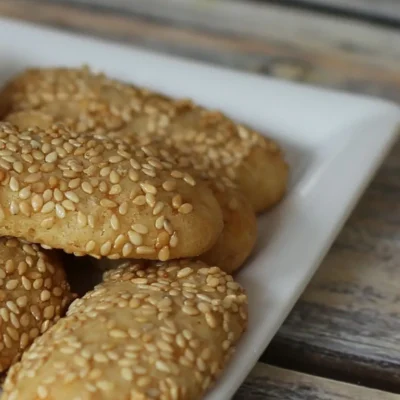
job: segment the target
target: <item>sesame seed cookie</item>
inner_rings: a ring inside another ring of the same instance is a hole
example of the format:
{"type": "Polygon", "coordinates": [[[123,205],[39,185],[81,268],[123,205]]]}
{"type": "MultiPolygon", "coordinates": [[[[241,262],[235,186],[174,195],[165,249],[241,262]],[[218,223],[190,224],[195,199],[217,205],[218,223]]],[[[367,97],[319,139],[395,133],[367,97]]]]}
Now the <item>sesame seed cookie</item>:
{"type": "Polygon", "coordinates": [[[96,112],[108,113],[109,130],[122,131],[126,134],[159,136],[176,146],[187,155],[195,154],[200,157],[204,166],[218,176],[225,176],[237,183],[257,212],[270,208],[281,200],[286,191],[288,176],[288,166],[279,147],[276,143],[247,127],[234,122],[224,114],[206,109],[190,101],[173,99],[154,92],[108,78],[103,74],[92,73],[88,68],[73,69],[63,68],[36,69],[32,68],[13,78],[5,87],[0,97],[5,104],[0,108],[8,112],[31,109],[44,111],[60,120],[72,119],[78,125],[95,125],[96,112]]]}
{"type": "Polygon", "coordinates": [[[138,399],[169,399],[192,400],[201,399],[219,376],[232,355],[236,344],[247,327],[247,297],[239,285],[229,276],[216,267],[210,267],[200,262],[176,261],[145,268],[141,265],[127,264],[106,274],[104,282],[70,306],[68,315],[35,341],[19,362],[12,367],[5,381],[2,400],[29,399],[57,400],[70,399],[91,400],[138,399]]]}
{"type": "Polygon", "coordinates": [[[225,272],[232,274],[245,264],[245,262],[252,253],[256,243],[257,235],[257,223],[255,214],[248,200],[235,191],[227,189],[223,192],[214,191],[214,194],[219,202],[223,213],[224,227],[222,232],[217,241],[210,250],[200,255],[198,259],[210,265],[217,265],[225,272]]]}
{"type": "MultiPolygon", "coordinates": [[[[242,265],[251,253],[254,247],[257,233],[256,218],[250,203],[239,191],[235,190],[236,186],[228,177],[215,176],[212,171],[203,166],[200,158],[196,155],[189,157],[180,151],[179,147],[170,143],[169,146],[162,138],[143,137],[124,135],[119,132],[113,132],[106,135],[110,138],[123,141],[133,147],[139,143],[144,146],[152,146],[157,156],[162,158],[168,162],[186,170],[193,176],[206,181],[220,205],[224,222],[224,228],[215,245],[199,258],[213,265],[217,265],[228,273],[232,273],[242,265]]],[[[49,128],[56,122],[56,118],[50,116],[41,111],[29,110],[9,114],[5,120],[13,123],[21,129],[21,127],[37,126],[43,129],[49,128]]],[[[175,196],[172,200],[175,209],[182,204],[181,196],[175,196]]],[[[97,116],[96,120],[100,119],[100,112],[96,111],[97,116]]]]}
{"type": "Polygon", "coordinates": [[[222,212],[217,201],[205,182],[195,180],[188,172],[156,156],[158,150],[148,146],[129,146],[121,141],[97,134],[84,135],[56,125],[48,129],[33,128],[24,131],[4,121],[0,126],[0,184],[2,188],[0,199],[0,235],[18,237],[53,248],[58,248],[77,255],[106,256],[112,258],[140,258],[165,260],[184,257],[194,257],[208,250],[215,243],[223,228],[222,212]]]}
{"type": "Polygon", "coordinates": [[[38,245],[26,243],[15,238],[1,237],[0,242],[0,347],[0,372],[5,371],[14,362],[18,360],[23,351],[32,343],[35,338],[49,329],[64,313],[67,307],[74,297],[71,293],[69,285],[66,280],[65,274],[57,255],[53,252],[43,251],[38,245]]]}
{"type": "MultiPolygon", "coordinates": [[[[222,193],[218,191],[214,192],[223,212],[224,226],[223,230],[217,241],[211,249],[196,258],[210,265],[215,265],[222,269],[226,273],[232,274],[240,268],[251,254],[256,243],[257,235],[257,221],[253,210],[248,202],[244,198],[232,190],[228,190],[222,193]]],[[[98,260],[93,259],[92,265],[103,270],[109,270],[114,269],[126,260],[111,260],[107,258],[102,258],[98,260]]]]}

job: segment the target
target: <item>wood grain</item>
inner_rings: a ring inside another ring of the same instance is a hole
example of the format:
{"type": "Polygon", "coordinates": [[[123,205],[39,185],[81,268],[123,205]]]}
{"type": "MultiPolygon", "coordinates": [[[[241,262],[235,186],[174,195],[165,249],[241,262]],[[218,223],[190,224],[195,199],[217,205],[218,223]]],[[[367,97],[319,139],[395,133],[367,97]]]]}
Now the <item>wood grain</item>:
{"type": "MultiPolygon", "coordinates": [[[[370,16],[375,18],[377,17],[390,20],[400,19],[400,4],[399,0],[290,0],[290,3],[295,3],[304,4],[308,6],[312,5],[328,7],[330,9],[344,10],[345,11],[357,14],[360,16],[370,16]]],[[[284,4],[286,0],[281,0],[284,4]]],[[[267,0],[259,0],[262,1],[269,1],[267,0]]]]}
{"type": "Polygon", "coordinates": [[[312,281],[271,345],[265,359],[281,365],[296,367],[306,371],[316,371],[320,374],[389,390],[400,393],[400,211],[400,144],[398,142],[353,213],[312,281]]]}
{"type": "Polygon", "coordinates": [[[400,75],[397,68],[400,63],[400,47],[394,44],[400,43],[400,31],[373,27],[359,22],[339,21],[332,17],[316,18],[312,15],[271,6],[266,7],[251,3],[246,6],[236,1],[229,6],[221,1],[208,2],[202,8],[193,0],[170,0],[167,7],[162,6],[164,0],[133,0],[127,1],[117,0],[108,7],[98,6],[107,0],[93,0],[45,1],[23,0],[16,1],[0,0],[0,14],[7,16],[50,25],[63,29],[79,31],[133,44],[160,51],[283,78],[330,87],[381,96],[395,100],[399,100],[400,75]],[[76,4],[83,1],[96,2],[96,7],[83,7],[76,4]]]}
{"type": "Polygon", "coordinates": [[[234,397],[233,400],[399,400],[400,396],[393,394],[330,380],[270,366],[264,364],[258,363],[250,374],[245,382],[234,397]]]}

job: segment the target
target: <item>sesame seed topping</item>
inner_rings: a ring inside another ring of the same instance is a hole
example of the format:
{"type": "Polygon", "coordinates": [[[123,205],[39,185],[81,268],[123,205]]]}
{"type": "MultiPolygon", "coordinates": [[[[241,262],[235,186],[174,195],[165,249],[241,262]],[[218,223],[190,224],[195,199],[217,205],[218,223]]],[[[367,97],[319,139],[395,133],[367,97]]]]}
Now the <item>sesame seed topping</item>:
{"type": "Polygon", "coordinates": [[[148,228],[145,225],[141,224],[134,224],[133,226],[132,224],[132,229],[136,232],[144,235],[148,233],[149,232],[148,228]]]}

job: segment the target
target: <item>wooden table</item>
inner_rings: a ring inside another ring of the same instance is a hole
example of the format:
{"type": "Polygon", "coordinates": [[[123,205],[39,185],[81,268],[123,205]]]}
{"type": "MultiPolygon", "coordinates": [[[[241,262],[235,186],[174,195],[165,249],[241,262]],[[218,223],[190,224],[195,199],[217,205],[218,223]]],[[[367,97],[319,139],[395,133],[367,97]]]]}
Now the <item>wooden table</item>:
{"type": "MultiPolygon", "coordinates": [[[[157,50],[292,80],[356,92],[378,95],[396,101],[400,100],[400,0],[353,0],[277,1],[201,0],[0,0],[0,14],[55,26],[66,30],[81,31],[157,50]]],[[[389,400],[400,399],[400,340],[400,142],[392,151],[346,224],[316,275],[260,361],[237,393],[234,399],[325,400],[389,400]]]]}

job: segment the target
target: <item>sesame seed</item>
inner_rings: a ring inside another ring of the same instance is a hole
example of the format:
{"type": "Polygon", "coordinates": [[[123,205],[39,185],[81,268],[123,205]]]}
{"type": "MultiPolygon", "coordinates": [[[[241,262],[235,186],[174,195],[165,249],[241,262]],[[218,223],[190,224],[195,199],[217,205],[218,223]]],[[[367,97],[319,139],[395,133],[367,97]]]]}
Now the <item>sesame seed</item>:
{"type": "Polygon", "coordinates": [[[73,202],[77,204],[79,203],[79,198],[75,192],[69,191],[67,191],[64,193],[66,198],[73,202]]]}
{"type": "Polygon", "coordinates": [[[161,261],[165,261],[169,259],[170,255],[169,247],[168,246],[164,246],[159,252],[158,255],[158,259],[161,261]]]}
{"type": "Polygon", "coordinates": [[[59,204],[56,204],[55,208],[57,217],[61,219],[66,217],[66,212],[63,206],[59,204]]]}
{"type": "Polygon", "coordinates": [[[108,161],[115,164],[121,162],[123,159],[123,157],[119,156],[118,154],[117,156],[113,156],[109,157],[108,161]]]}
{"type": "Polygon", "coordinates": [[[76,189],[80,186],[81,182],[81,179],[80,178],[77,178],[70,180],[68,184],[68,188],[71,189],[76,189]]]}
{"type": "Polygon", "coordinates": [[[130,158],[130,165],[131,165],[133,169],[138,170],[142,169],[141,168],[141,166],[134,158],[130,158]]]}
{"type": "Polygon", "coordinates": [[[165,217],[163,216],[161,216],[157,218],[155,224],[156,229],[160,230],[161,229],[162,229],[164,225],[165,217]]]}
{"type": "Polygon", "coordinates": [[[15,341],[19,341],[19,336],[18,331],[14,328],[10,326],[9,325],[6,329],[8,334],[11,338],[11,339],[15,341]]]}
{"type": "Polygon", "coordinates": [[[132,244],[128,243],[127,243],[123,246],[122,253],[123,257],[127,257],[132,253],[133,249],[133,248],[132,244]]]}
{"type": "Polygon", "coordinates": [[[42,177],[42,173],[40,172],[35,172],[37,173],[32,173],[28,175],[24,178],[24,182],[27,183],[34,183],[39,181],[42,177]]]}
{"type": "Polygon", "coordinates": [[[193,211],[193,206],[189,203],[184,203],[178,208],[178,212],[183,214],[187,214],[193,211]]]}
{"type": "Polygon", "coordinates": [[[120,215],[126,215],[128,210],[128,204],[129,203],[125,202],[123,203],[119,206],[119,210],[118,210],[120,215]]]}
{"type": "Polygon", "coordinates": [[[51,293],[47,290],[43,290],[40,295],[41,302],[42,301],[46,301],[50,299],[51,295],[51,293]]]}
{"type": "Polygon", "coordinates": [[[192,176],[188,174],[184,174],[186,175],[183,178],[183,180],[191,186],[195,186],[196,184],[196,183],[192,176]]]}
{"type": "Polygon", "coordinates": [[[175,195],[172,200],[172,206],[177,209],[182,205],[182,199],[181,195],[177,194],[179,195],[175,195]]]}
{"type": "Polygon", "coordinates": [[[52,199],[53,195],[53,191],[50,189],[46,189],[43,194],[43,200],[44,202],[48,202],[52,199]]]}
{"type": "Polygon", "coordinates": [[[165,219],[164,222],[164,228],[171,236],[174,232],[172,226],[170,222],[171,221],[169,221],[165,219]]]}
{"type": "Polygon", "coordinates": [[[111,329],[113,330],[109,331],[109,336],[113,338],[127,338],[128,336],[129,335],[125,332],[121,330],[117,329],[111,329]]]}
{"type": "Polygon", "coordinates": [[[105,208],[114,208],[118,206],[115,202],[105,198],[100,201],[100,205],[105,208]]]}
{"type": "Polygon", "coordinates": [[[75,211],[75,207],[74,203],[70,200],[63,200],[62,203],[61,203],[64,208],[69,211],[75,211]]]}
{"type": "Polygon", "coordinates": [[[9,182],[9,186],[11,190],[15,192],[19,191],[19,183],[16,179],[15,177],[11,177],[9,182]]]}
{"type": "Polygon", "coordinates": [[[111,217],[110,222],[110,224],[113,230],[118,231],[120,228],[120,224],[118,219],[116,215],[114,213],[111,217]]]}
{"type": "Polygon", "coordinates": [[[111,250],[112,246],[112,245],[111,241],[107,241],[107,242],[103,244],[100,248],[100,254],[103,256],[105,256],[109,254],[111,250]]]}
{"type": "Polygon", "coordinates": [[[142,245],[143,241],[143,239],[141,235],[137,232],[133,231],[128,231],[128,236],[130,241],[133,245],[138,246],[142,245]]]}
{"type": "Polygon", "coordinates": [[[54,151],[46,155],[45,160],[48,163],[52,163],[56,161],[58,157],[58,156],[57,152],[54,151]]]}
{"type": "Polygon", "coordinates": [[[95,225],[95,219],[93,215],[89,215],[87,218],[87,222],[89,226],[93,229],[94,229],[95,225]]]}
{"type": "Polygon", "coordinates": [[[13,347],[13,344],[11,339],[5,332],[3,335],[3,341],[6,347],[7,348],[9,349],[13,347]]]}
{"type": "Polygon", "coordinates": [[[50,229],[54,224],[54,222],[55,222],[53,217],[49,217],[51,218],[44,219],[40,224],[40,226],[46,229],[50,229]]]}
{"type": "Polygon", "coordinates": [[[193,316],[193,315],[197,315],[199,314],[199,310],[193,307],[188,306],[184,305],[182,308],[182,311],[186,314],[193,316]]]}
{"type": "Polygon", "coordinates": [[[8,322],[9,320],[9,313],[7,309],[3,308],[1,308],[0,311],[0,315],[3,320],[3,321],[8,322]]]}
{"type": "Polygon", "coordinates": [[[52,201],[45,203],[42,208],[40,213],[47,214],[53,211],[55,207],[55,203],[52,201]]]}
{"type": "Polygon", "coordinates": [[[43,282],[44,282],[42,278],[37,278],[39,279],[35,279],[33,283],[33,288],[35,289],[39,289],[43,286],[43,282]]]}
{"type": "Polygon", "coordinates": [[[7,301],[6,303],[6,307],[7,306],[9,310],[16,314],[19,314],[20,312],[16,304],[12,301],[7,301]]]}
{"type": "Polygon", "coordinates": [[[24,201],[19,204],[19,206],[20,212],[26,216],[30,216],[31,214],[31,206],[26,202],[24,201]]]}
{"type": "Polygon", "coordinates": [[[88,222],[87,218],[80,210],[77,215],[77,222],[79,227],[83,227],[87,226],[87,222],[88,222]]]}
{"type": "Polygon", "coordinates": [[[24,276],[22,276],[21,280],[22,284],[26,291],[27,290],[31,290],[31,288],[32,286],[30,281],[24,276]]]}
{"type": "Polygon", "coordinates": [[[57,202],[61,202],[63,200],[64,196],[61,191],[60,189],[55,188],[54,190],[53,197],[54,195],[54,200],[59,201],[57,202]]]}
{"type": "Polygon", "coordinates": [[[176,189],[176,181],[174,180],[166,180],[162,185],[163,189],[168,192],[170,192],[176,189]]]}
{"type": "Polygon", "coordinates": [[[171,177],[179,179],[183,178],[183,176],[184,176],[182,172],[175,170],[171,172],[171,177]]]}
{"type": "Polygon", "coordinates": [[[148,183],[140,183],[140,186],[145,193],[147,193],[155,195],[157,192],[157,191],[156,187],[148,183]]]}
{"type": "Polygon", "coordinates": [[[209,312],[205,314],[205,318],[208,325],[209,326],[214,329],[215,327],[216,329],[217,324],[216,320],[212,313],[209,312]]]}
{"type": "MultiPolygon", "coordinates": [[[[8,275],[14,272],[15,270],[15,264],[13,260],[10,259],[5,262],[5,269],[8,275]]],[[[23,251],[28,254],[31,254],[30,250],[31,248],[31,246],[27,245],[23,245],[23,251]]]]}
{"type": "Polygon", "coordinates": [[[18,284],[18,280],[14,279],[9,281],[6,283],[6,289],[9,290],[13,290],[17,288],[18,284]]]}
{"type": "Polygon", "coordinates": [[[133,224],[132,227],[132,229],[136,232],[140,234],[147,234],[149,231],[147,227],[145,225],[141,224],[133,224]]]}
{"type": "Polygon", "coordinates": [[[153,254],[155,253],[155,249],[151,247],[147,246],[138,246],[136,250],[137,254],[142,255],[148,255],[153,254]]]}
{"type": "Polygon", "coordinates": [[[150,193],[146,193],[145,197],[146,201],[146,202],[150,207],[154,207],[156,202],[155,197],[154,195],[150,193]]]}
{"type": "Polygon", "coordinates": [[[109,176],[110,181],[112,184],[116,184],[120,182],[121,178],[119,174],[115,171],[112,171],[109,176]]]}
{"type": "Polygon", "coordinates": [[[139,206],[146,204],[146,197],[142,195],[141,195],[137,196],[137,197],[133,199],[132,203],[136,205],[140,205],[139,206]]]}
{"type": "Polygon", "coordinates": [[[40,211],[42,209],[44,202],[42,196],[36,194],[32,196],[31,202],[33,210],[36,212],[40,211]]]}
{"type": "Polygon", "coordinates": [[[13,215],[17,215],[19,212],[19,207],[18,203],[15,202],[17,201],[12,200],[10,204],[10,213],[13,215]]]}
{"type": "Polygon", "coordinates": [[[23,164],[19,161],[17,161],[13,163],[13,168],[16,172],[20,174],[21,173],[23,172],[23,164]]]}
{"type": "Polygon", "coordinates": [[[185,278],[192,274],[193,273],[193,269],[189,267],[185,267],[177,272],[177,278],[185,278]]]}
{"type": "Polygon", "coordinates": [[[129,179],[134,182],[138,182],[140,178],[139,173],[135,170],[130,169],[128,175],[129,179]]]}

